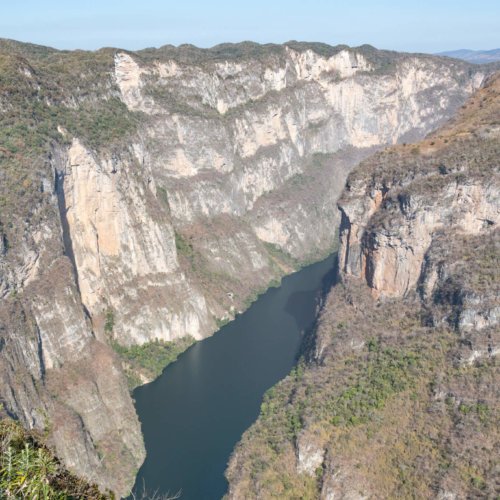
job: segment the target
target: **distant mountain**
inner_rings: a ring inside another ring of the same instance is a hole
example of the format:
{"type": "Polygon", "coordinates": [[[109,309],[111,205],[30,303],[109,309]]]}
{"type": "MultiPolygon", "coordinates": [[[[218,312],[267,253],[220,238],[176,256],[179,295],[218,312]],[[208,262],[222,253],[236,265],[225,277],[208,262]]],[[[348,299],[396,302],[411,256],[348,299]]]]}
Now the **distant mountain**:
{"type": "Polygon", "coordinates": [[[478,64],[495,62],[500,60],[500,48],[489,50],[477,50],[461,49],[459,50],[442,52],[437,54],[438,55],[462,59],[468,62],[478,64]]]}

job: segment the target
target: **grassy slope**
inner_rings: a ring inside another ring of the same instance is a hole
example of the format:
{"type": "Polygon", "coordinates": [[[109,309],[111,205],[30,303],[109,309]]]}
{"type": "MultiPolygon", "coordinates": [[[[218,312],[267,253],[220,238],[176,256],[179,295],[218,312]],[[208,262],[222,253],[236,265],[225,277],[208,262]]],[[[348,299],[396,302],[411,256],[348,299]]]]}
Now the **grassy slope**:
{"type": "Polygon", "coordinates": [[[195,342],[193,338],[188,336],[171,342],[157,341],[128,347],[112,342],[112,346],[121,358],[123,362],[124,370],[127,377],[128,384],[131,390],[140,385],[153,380],[159,376],[166,367],[177,359],[179,355],[183,352],[195,342]]]}

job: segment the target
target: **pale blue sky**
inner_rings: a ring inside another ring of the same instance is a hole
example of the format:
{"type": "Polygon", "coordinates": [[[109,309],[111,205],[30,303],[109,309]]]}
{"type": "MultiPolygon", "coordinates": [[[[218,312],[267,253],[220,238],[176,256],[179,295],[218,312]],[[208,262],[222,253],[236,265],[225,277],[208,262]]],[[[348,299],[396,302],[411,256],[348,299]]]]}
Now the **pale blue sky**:
{"type": "Polygon", "coordinates": [[[251,1],[225,0],[30,0],[0,0],[0,37],[32,42],[64,49],[94,49],[104,46],[112,46],[133,49],[170,44],[192,43],[202,47],[208,47],[225,41],[234,42],[246,40],[281,43],[289,40],[318,41],[333,44],[345,43],[349,45],[371,44],[381,48],[410,51],[433,52],[460,48],[485,49],[500,47],[500,0],[478,0],[474,1],[454,0],[329,0],[255,0],[251,1]]]}

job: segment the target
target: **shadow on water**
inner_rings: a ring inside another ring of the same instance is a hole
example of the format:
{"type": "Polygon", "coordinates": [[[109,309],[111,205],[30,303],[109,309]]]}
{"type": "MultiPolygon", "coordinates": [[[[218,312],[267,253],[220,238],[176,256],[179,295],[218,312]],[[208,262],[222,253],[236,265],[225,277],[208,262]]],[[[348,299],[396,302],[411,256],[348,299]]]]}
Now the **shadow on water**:
{"type": "Polygon", "coordinates": [[[323,300],[337,279],[337,275],[336,254],[334,260],[333,267],[323,276],[320,289],[315,294],[311,294],[310,291],[300,291],[292,293],[289,297],[284,310],[295,319],[297,327],[304,332],[311,328],[310,318],[312,314],[316,318],[319,310],[323,304],[323,300]]]}
{"type": "Polygon", "coordinates": [[[219,500],[228,489],[224,474],[230,454],[243,433],[257,418],[264,392],[287,375],[295,363],[302,343],[314,327],[319,307],[326,293],[334,281],[334,255],[323,261],[309,266],[294,274],[284,278],[279,288],[270,289],[233,321],[219,330],[214,336],[197,343],[180,356],[178,361],[169,366],[157,380],[134,390],[137,411],[141,422],[147,453],[146,460],[138,474],[134,491],[140,495],[145,484],[148,492],[170,495],[182,490],[182,500],[219,500]]]}

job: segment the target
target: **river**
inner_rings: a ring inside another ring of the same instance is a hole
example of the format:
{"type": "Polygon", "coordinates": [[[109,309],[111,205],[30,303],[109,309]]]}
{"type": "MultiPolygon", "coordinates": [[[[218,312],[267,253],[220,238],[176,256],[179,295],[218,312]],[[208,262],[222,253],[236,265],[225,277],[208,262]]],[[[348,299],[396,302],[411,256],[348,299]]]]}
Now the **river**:
{"type": "Polygon", "coordinates": [[[152,383],[137,388],[133,394],[145,441],[147,457],[138,475],[134,491],[163,494],[180,492],[182,500],[220,500],[227,490],[227,483],[224,474],[230,454],[243,433],[257,419],[263,394],[268,389],[288,374],[295,363],[304,333],[311,329],[316,318],[319,300],[333,282],[334,255],[323,261],[309,266],[283,279],[281,285],[264,293],[245,311],[211,337],[197,343],[180,356],[178,360],[166,368],[161,376],[152,383]]]}

